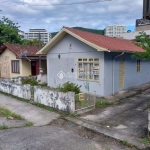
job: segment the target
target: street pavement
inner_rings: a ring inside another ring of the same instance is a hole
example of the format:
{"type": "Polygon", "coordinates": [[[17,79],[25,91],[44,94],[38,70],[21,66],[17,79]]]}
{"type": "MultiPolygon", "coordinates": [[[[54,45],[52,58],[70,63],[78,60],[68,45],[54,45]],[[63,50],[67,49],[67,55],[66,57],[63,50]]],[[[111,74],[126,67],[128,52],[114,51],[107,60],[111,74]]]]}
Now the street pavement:
{"type": "Polygon", "coordinates": [[[44,126],[42,127],[32,127],[20,128],[16,128],[5,130],[1,130],[0,133],[0,150],[103,150],[100,145],[95,142],[91,141],[88,139],[83,138],[73,134],[60,128],[52,126],[44,126]]]}

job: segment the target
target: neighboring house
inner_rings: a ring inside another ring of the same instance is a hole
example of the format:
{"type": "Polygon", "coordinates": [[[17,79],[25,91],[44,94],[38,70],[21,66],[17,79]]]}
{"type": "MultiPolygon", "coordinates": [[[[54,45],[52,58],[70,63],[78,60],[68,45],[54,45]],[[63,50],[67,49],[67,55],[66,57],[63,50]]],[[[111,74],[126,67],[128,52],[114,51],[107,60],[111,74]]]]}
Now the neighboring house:
{"type": "MultiPolygon", "coordinates": [[[[34,46],[25,46],[14,44],[3,44],[0,48],[0,74],[2,78],[9,78],[21,76],[38,75],[39,73],[39,56],[36,55],[36,52],[39,50],[38,47],[34,46]]],[[[44,73],[45,74],[47,73],[46,60],[46,56],[42,55],[44,56],[41,56],[41,65],[44,70],[43,74],[44,73]]]]}
{"type": "Polygon", "coordinates": [[[95,34],[70,28],[64,27],[47,45],[40,50],[37,54],[47,54],[47,64],[48,86],[55,87],[68,81],[75,83],[82,86],[80,91],[87,92],[89,87],[89,92],[96,92],[96,94],[100,96],[104,96],[114,94],[121,90],[130,88],[146,83],[150,81],[150,61],[144,61],[137,59],[137,60],[131,58],[132,53],[137,52],[146,52],[142,48],[137,46],[133,43],[131,41],[117,38],[113,38],[95,34]]]}

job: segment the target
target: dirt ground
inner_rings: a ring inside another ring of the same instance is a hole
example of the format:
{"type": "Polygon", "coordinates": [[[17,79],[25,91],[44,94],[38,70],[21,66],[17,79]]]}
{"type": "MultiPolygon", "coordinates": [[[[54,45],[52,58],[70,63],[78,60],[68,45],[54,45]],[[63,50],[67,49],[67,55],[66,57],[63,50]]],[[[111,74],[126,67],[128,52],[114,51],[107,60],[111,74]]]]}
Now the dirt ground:
{"type": "Polygon", "coordinates": [[[67,131],[72,132],[75,134],[80,136],[94,141],[101,145],[105,150],[137,150],[137,149],[126,143],[123,144],[123,143],[116,140],[108,137],[102,134],[99,134],[92,131],[86,129],[82,127],[70,122],[63,119],[59,119],[54,121],[49,125],[54,126],[56,126],[62,128],[67,131]]]}

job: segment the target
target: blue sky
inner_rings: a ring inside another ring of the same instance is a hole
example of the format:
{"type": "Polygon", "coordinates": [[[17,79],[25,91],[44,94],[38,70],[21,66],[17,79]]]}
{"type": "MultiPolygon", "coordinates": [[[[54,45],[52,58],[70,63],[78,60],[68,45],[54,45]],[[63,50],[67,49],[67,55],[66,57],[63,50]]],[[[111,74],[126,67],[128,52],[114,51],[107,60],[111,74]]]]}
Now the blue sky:
{"type": "Polygon", "coordinates": [[[127,30],[135,31],[135,25],[130,25],[132,26],[127,26],[127,30]]]}
{"type": "Polygon", "coordinates": [[[3,16],[7,17],[16,23],[17,23],[21,26],[20,30],[27,31],[30,29],[36,28],[45,29],[50,32],[58,31],[64,26],[72,27],[77,26],[88,28],[99,29],[104,29],[108,25],[117,24],[115,23],[128,26],[128,30],[129,29],[133,31],[135,24],[135,20],[142,17],[142,8],[143,0],[115,0],[103,2],[85,4],[71,5],[57,5],[60,4],[68,4],[76,2],[84,2],[89,0],[52,0],[10,0],[8,1],[4,0],[0,0],[0,10],[2,10],[0,13],[0,19],[3,16]]]}

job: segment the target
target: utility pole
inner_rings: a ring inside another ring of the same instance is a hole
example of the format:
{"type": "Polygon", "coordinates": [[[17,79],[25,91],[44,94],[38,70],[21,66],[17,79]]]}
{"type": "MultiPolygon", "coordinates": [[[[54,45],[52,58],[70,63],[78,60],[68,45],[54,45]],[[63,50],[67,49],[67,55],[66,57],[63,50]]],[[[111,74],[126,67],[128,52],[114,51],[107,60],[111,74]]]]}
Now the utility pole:
{"type": "MultiPolygon", "coordinates": [[[[43,71],[42,67],[41,66],[41,55],[39,55],[39,74],[42,75],[43,71]]],[[[40,43],[41,35],[39,31],[38,36],[38,47],[40,51],[40,43]]]]}

